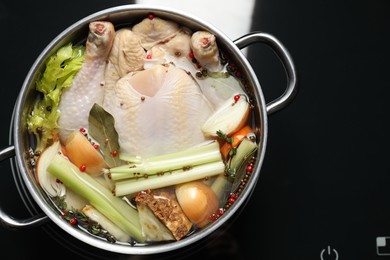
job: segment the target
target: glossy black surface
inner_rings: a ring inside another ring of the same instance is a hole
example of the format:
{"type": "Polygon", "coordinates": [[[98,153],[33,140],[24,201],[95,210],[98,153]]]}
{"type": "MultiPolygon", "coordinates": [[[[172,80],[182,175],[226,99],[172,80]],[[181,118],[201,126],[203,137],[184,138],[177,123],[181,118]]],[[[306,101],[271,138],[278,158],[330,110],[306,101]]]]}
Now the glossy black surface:
{"type": "MultiPolygon", "coordinates": [[[[246,206],[230,227],[224,227],[219,234],[205,243],[170,254],[149,257],[116,255],[89,247],[61,232],[51,225],[40,228],[17,230],[0,229],[0,253],[16,259],[27,259],[34,257],[93,259],[223,259],[274,259],[321,260],[321,253],[325,249],[322,259],[336,259],[336,251],[340,260],[390,259],[390,255],[377,255],[377,238],[390,237],[390,183],[388,114],[390,110],[388,104],[390,44],[390,4],[387,0],[355,1],[264,0],[257,1],[253,19],[252,31],[260,30],[274,35],[288,48],[299,72],[299,92],[292,104],[269,118],[269,134],[266,154],[259,182],[246,206]]],[[[119,4],[126,4],[130,1],[35,1],[19,2],[1,0],[0,5],[0,76],[0,109],[1,129],[0,148],[8,147],[9,126],[14,104],[26,74],[39,54],[54,37],[79,19],[96,11],[119,4]]],[[[266,46],[254,45],[248,52],[248,56],[258,76],[267,100],[272,100],[282,93],[285,86],[285,77],[280,63],[266,46]]],[[[0,163],[0,204],[2,209],[16,218],[23,218],[29,215],[16,189],[8,161],[0,163]]],[[[380,253],[390,252],[385,246],[380,253]]],[[[237,13],[241,9],[237,3],[237,13]]]]}

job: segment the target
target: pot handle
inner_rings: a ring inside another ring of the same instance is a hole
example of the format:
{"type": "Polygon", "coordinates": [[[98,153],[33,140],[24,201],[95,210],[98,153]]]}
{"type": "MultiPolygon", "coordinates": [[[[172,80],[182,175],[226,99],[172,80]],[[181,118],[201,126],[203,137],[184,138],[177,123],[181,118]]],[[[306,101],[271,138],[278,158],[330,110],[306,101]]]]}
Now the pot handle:
{"type": "MultiPolygon", "coordinates": [[[[42,213],[42,214],[25,219],[18,220],[8,215],[0,208],[0,222],[2,226],[11,229],[15,229],[33,226],[37,226],[44,223],[48,220],[48,217],[42,213]]],[[[14,146],[10,146],[10,147],[4,149],[0,151],[0,162],[13,156],[15,156],[15,150],[14,146]]]]}
{"type": "Polygon", "coordinates": [[[269,34],[261,32],[254,32],[243,36],[240,38],[234,41],[238,48],[242,49],[254,43],[263,43],[271,47],[281,61],[285,71],[287,78],[287,87],[285,91],[281,96],[274,100],[270,102],[266,105],[267,114],[270,115],[282,109],[288,105],[293,99],[297,93],[297,74],[295,66],[293,61],[287,49],[283,46],[281,42],[273,36],[269,34]]]}

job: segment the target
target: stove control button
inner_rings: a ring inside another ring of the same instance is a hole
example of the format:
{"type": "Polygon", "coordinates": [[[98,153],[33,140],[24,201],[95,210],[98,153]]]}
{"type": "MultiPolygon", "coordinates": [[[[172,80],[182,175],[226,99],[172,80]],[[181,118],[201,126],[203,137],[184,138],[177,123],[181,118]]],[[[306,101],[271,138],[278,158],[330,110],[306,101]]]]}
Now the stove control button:
{"type": "Polygon", "coordinates": [[[328,247],[322,250],[320,254],[320,259],[323,260],[338,260],[339,258],[338,252],[334,249],[329,246],[328,247]]]}
{"type": "Polygon", "coordinates": [[[382,256],[389,256],[390,254],[390,237],[377,237],[376,240],[377,251],[377,255],[382,256]]]}

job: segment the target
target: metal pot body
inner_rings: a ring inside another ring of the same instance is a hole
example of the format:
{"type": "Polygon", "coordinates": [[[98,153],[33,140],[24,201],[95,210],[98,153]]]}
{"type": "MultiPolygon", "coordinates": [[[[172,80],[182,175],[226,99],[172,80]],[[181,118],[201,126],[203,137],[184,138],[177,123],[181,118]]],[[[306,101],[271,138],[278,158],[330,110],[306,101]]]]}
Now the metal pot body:
{"type": "Polygon", "coordinates": [[[13,144],[0,152],[0,161],[13,156],[18,174],[25,188],[19,192],[28,192],[36,204],[41,208],[45,215],[22,220],[17,220],[9,216],[0,208],[0,216],[2,224],[15,228],[38,225],[50,220],[60,228],[75,238],[95,247],[117,253],[123,254],[140,255],[161,253],[171,251],[188,246],[205,238],[220,227],[231,218],[250,196],[259,178],[261,167],[265,153],[268,130],[267,119],[269,115],[285,107],[295,96],[297,87],[296,72],[292,59],[284,46],[274,36],[259,32],[250,33],[235,41],[230,40],[224,33],[210,24],[194,16],[169,8],[134,4],[114,7],[95,13],[80,20],[69,27],[60,34],[46,47],[35,61],[26,77],[15,105],[11,128],[13,144]],[[50,199],[40,187],[29,164],[29,159],[26,155],[29,149],[34,146],[34,140],[28,131],[26,122],[27,116],[30,112],[36,99],[35,83],[38,76],[44,69],[46,60],[62,46],[70,42],[76,43],[84,43],[88,34],[88,25],[91,21],[102,20],[110,21],[118,28],[134,25],[150,13],[167,20],[174,21],[195,31],[204,30],[211,32],[216,36],[219,48],[225,52],[228,56],[241,70],[242,76],[250,86],[247,90],[253,98],[253,114],[251,122],[258,136],[258,151],[256,155],[256,161],[253,172],[243,191],[233,205],[216,221],[206,228],[182,240],[170,243],[144,246],[134,246],[117,243],[113,244],[96,238],[72,226],[62,218],[50,199]],[[288,84],[285,92],[277,99],[267,104],[264,99],[263,93],[254,71],[240,49],[257,42],[265,43],[270,46],[281,60],[286,72],[288,84]]]}

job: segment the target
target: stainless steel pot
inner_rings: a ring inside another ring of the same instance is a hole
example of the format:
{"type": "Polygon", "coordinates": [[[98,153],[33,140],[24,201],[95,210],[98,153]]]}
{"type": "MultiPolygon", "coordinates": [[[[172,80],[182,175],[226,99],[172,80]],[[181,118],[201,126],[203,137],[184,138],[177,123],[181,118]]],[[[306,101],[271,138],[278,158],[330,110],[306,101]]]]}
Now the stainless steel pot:
{"type": "Polygon", "coordinates": [[[36,60],[26,77],[15,105],[11,125],[11,141],[10,146],[0,151],[0,161],[10,158],[15,162],[16,176],[22,182],[24,188],[18,190],[22,197],[26,192],[44,213],[25,219],[16,219],[8,215],[0,208],[0,216],[3,226],[10,228],[34,227],[50,221],[54,222],[58,227],[72,236],[94,247],[122,254],[141,255],[161,253],[183,248],[203,239],[218,229],[223,224],[233,217],[249,198],[258,180],[266,148],[268,129],[268,116],[282,109],[292,101],[297,91],[297,79],[296,70],[292,59],[286,48],[272,35],[260,32],[253,32],[236,40],[232,41],[221,31],[210,24],[192,15],[181,11],[163,7],[142,5],[135,4],[115,7],[103,10],[86,17],[73,24],[56,37],[42,52],[36,60]],[[29,135],[26,124],[26,116],[31,110],[37,94],[35,90],[35,82],[39,73],[43,70],[48,57],[68,42],[79,43],[85,42],[88,31],[88,24],[95,20],[109,20],[117,27],[132,25],[152,12],[156,16],[182,24],[194,30],[207,30],[216,35],[219,46],[242,71],[243,76],[247,81],[250,87],[248,90],[253,98],[254,114],[252,121],[259,138],[254,170],[243,191],[233,205],[216,221],[206,228],[197,233],[179,241],[170,243],[144,246],[133,246],[116,243],[113,244],[96,238],[78,229],[71,227],[66,221],[62,219],[57,210],[35,180],[33,172],[29,166],[26,156],[27,151],[34,143],[33,138],[29,135]],[[282,63],[287,77],[287,86],[285,92],[278,98],[269,103],[265,102],[262,90],[255,73],[240,49],[254,43],[263,43],[271,47],[282,63]]]}

